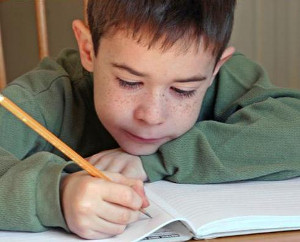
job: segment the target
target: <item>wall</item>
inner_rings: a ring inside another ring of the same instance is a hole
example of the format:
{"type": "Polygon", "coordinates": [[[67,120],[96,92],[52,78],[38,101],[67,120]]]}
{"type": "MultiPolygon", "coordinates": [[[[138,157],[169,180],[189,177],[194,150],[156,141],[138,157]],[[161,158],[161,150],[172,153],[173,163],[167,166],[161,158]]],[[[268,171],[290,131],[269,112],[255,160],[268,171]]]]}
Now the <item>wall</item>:
{"type": "Polygon", "coordinates": [[[287,87],[300,88],[300,4],[300,0],[238,0],[234,30],[231,43],[252,59],[262,64],[267,70],[272,81],[279,86],[287,87]]]}
{"type": "MultiPolygon", "coordinates": [[[[35,67],[39,60],[37,44],[37,37],[35,21],[35,7],[34,0],[5,0],[0,2],[0,21],[2,29],[2,34],[8,81],[12,80],[23,73],[35,67]]],[[[48,22],[49,47],[51,56],[56,56],[62,48],[70,47],[73,48],[77,48],[76,43],[72,33],[71,24],[73,19],[83,17],[83,4],[82,0],[46,0],[46,13],[48,22]]]]}
{"type": "MultiPolygon", "coordinates": [[[[259,62],[266,68],[272,81],[279,86],[296,88],[300,88],[300,29],[298,25],[300,24],[300,0],[238,0],[235,24],[231,42],[238,50],[244,53],[250,58],[259,62]]],[[[8,80],[11,80],[28,70],[34,67],[38,61],[38,52],[36,40],[34,0],[2,0],[0,3],[0,21],[2,26],[3,42],[7,68],[7,72],[8,80]]],[[[76,44],[71,29],[71,23],[74,18],[82,18],[82,0],[47,0],[47,8],[50,54],[54,57],[63,47],[69,47],[76,48],[76,44]]]]}

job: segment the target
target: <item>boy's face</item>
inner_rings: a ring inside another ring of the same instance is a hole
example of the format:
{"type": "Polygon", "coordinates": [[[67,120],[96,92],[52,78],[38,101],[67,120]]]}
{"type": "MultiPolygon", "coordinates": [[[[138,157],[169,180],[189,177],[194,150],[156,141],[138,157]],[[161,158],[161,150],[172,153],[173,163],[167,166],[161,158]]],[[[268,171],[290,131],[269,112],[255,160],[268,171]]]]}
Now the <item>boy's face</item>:
{"type": "Polygon", "coordinates": [[[215,60],[208,51],[204,51],[201,45],[197,51],[193,45],[186,51],[182,51],[180,42],[164,52],[161,51],[159,43],[150,49],[142,43],[138,43],[124,32],[119,31],[110,37],[102,37],[97,56],[91,57],[92,67],[87,69],[94,72],[94,103],[99,118],[105,127],[115,139],[123,150],[134,155],[146,155],[154,153],[161,145],[180,136],[189,130],[196,123],[204,96],[216,73],[215,67],[215,60]]]}
{"type": "Polygon", "coordinates": [[[149,49],[120,31],[108,38],[102,38],[97,57],[94,61],[94,97],[95,107],[100,120],[122,148],[129,153],[137,155],[145,155],[153,153],[163,144],[182,135],[190,129],[196,122],[204,96],[213,79],[214,58],[200,49],[198,53],[192,46],[187,52],[180,52],[177,45],[163,53],[159,48],[159,44],[155,48],[149,49]]]}

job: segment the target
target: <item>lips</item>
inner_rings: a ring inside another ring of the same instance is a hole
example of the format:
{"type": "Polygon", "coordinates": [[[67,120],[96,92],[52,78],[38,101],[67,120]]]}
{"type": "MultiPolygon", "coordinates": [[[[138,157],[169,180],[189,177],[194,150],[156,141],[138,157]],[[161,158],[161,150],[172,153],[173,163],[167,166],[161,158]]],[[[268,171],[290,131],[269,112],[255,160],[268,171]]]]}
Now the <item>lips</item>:
{"type": "Polygon", "coordinates": [[[158,143],[162,141],[164,139],[162,138],[146,138],[135,135],[129,132],[125,131],[128,137],[136,142],[141,143],[150,143],[148,144],[154,143],[158,143]]]}

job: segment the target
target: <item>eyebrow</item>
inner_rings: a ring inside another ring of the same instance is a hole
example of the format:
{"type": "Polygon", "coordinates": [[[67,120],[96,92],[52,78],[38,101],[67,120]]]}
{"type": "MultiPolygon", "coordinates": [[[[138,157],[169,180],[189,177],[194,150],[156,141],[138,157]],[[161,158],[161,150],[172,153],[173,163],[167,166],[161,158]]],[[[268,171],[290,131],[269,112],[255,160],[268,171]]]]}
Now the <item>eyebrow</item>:
{"type": "MultiPolygon", "coordinates": [[[[112,66],[116,68],[124,70],[136,76],[141,77],[148,77],[149,75],[138,71],[124,64],[122,64],[112,63],[112,66]]],[[[194,82],[198,82],[206,80],[208,78],[205,76],[203,76],[199,75],[201,76],[196,76],[188,78],[182,79],[177,79],[173,81],[175,82],[183,83],[194,82]]]]}
{"type": "Polygon", "coordinates": [[[199,82],[204,81],[208,78],[205,76],[197,76],[193,77],[184,79],[176,79],[175,82],[183,83],[192,82],[199,82]]]}
{"type": "Polygon", "coordinates": [[[148,77],[148,75],[140,72],[126,65],[122,64],[112,63],[112,66],[116,68],[124,70],[136,76],[143,77],[148,77]]]}

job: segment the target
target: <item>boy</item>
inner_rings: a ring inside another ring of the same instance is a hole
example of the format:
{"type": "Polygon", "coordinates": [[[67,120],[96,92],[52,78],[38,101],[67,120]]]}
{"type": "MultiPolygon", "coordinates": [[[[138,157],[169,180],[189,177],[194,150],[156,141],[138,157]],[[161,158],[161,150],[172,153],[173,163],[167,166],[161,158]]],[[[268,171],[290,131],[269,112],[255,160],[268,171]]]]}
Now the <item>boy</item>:
{"type": "Polygon", "coordinates": [[[89,176],[71,162],[66,162],[63,155],[40,137],[3,109],[0,109],[1,177],[0,189],[1,229],[12,230],[41,231],[49,227],[62,227],[84,238],[92,239],[108,237],[122,232],[127,224],[137,219],[140,208],[149,205],[138,180],[151,181],[162,179],[184,183],[212,183],[245,180],[284,179],[300,175],[299,147],[300,125],[300,93],[294,90],[280,89],[272,86],[263,70],[240,54],[234,54],[234,48],[227,46],[232,28],[235,0],[180,0],[176,1],[168,0],[145,1],[135,0],[93,0],[88,5],[89,28],[79,21],[74,21],[73,28],[78,43],[80,60],[76,51],[64,51],[57,60],[46,59],[34,70],[9,85],[3,93],[100,169],[108,171],[115,183],[110,183],[89,176]]]}

